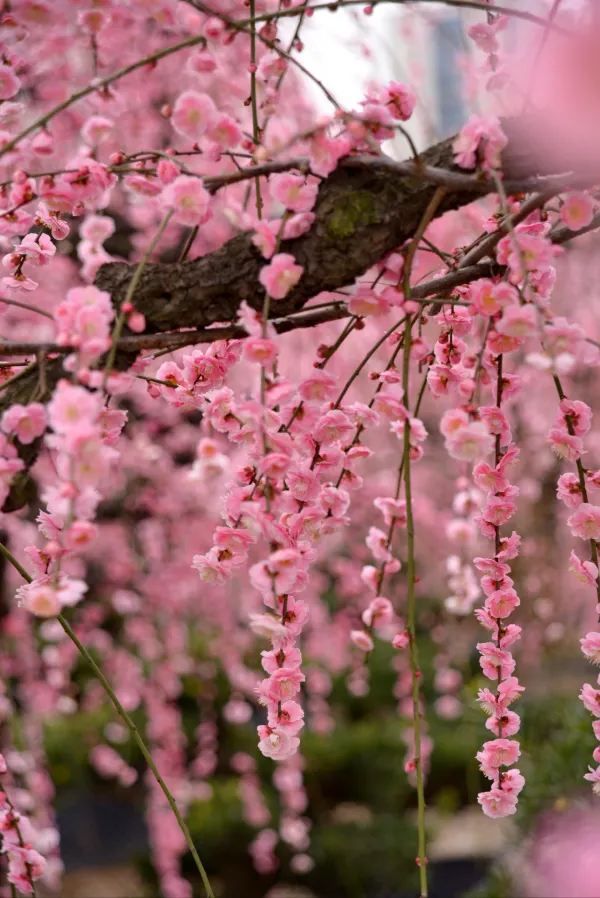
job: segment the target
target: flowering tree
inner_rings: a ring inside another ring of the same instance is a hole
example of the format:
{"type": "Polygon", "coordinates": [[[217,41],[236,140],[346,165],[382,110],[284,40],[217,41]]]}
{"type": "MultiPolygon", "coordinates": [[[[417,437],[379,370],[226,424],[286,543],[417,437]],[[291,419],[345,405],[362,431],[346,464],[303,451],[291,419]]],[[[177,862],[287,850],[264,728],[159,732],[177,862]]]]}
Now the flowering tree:
{"type": "MultiPolygon", "coordinates": [[[[202,797],[219,755],[217,715],[243,728],[260,708],[256,751],[270,759],[282,809],[279,834],[272,828],[251,753],[234,755],[245,813],[258,832],[250,850],[258,871],[272,871],[279,837],[292,847],[294,870],[307,871],[312,863],[302,768],[302,727],[332,731],[331,680],[342,672],[355,695],[368,691],[370,655],[390,643],[406,744],[405,770],[417,792],[420,895],[428,896],[424,784],[431,750],[419,649],[427,597],[445,595],[437,622],[436,714],[456,715],[460,665],[475,642],[485,680],[477,698],[485,717],[477,760],[488,784],[477,799],[488,817],[513,815],[525,780],[518,767],[520,717],[512,708],[524,690],[513,655],[539,586],[526,571],[540,561],[544,535],[527,510],[536,488],[561,463],[555,494],[567,511],[565,537],[578,541],[547,566],[551,579],[574,594],[584,656],[600,661],[600,634],[585,619],[600,599],[598,556],[600,525],[588,374],[600,362],[588,283],[598,211],[594,8],[548,3],[546,14],[462,0],[446,4],[470,11],[471,62],[464,77],[473,112],[458,135],[418,152],[407,125],[419,103],[419,84],[374,83],[357,109],[344,109],[302,61],[303,29],[331,9],[356,6],[358,17],[380,12],[362,1],[265,3],[141,0],[70,3],[16,0],[3,6],[0,75],[0,236],[3,250],[0,421],[2,552],[8,589],[3,606],[0,829],[7,882],[20,893],[34,894],[37,879],[58,890],[61,866],[42,736],[46,719],[110,703],[118,721],[90,754],[98,772],[130,785],[138,774],[117,749],[124,737],[134,739],[147,764],[147,822],[161,893],[170,898],[192,894],[179,862],[190,851],[207,896],[215,894],[185,820],[189,802],[202,797]],[[218,672],[226,674],[228,697],[222,710],[206,687],[191,736],[185,731],[179,699],[186,676],[213,686],[218,672]],[[305,95],[305,81],[316,82],[333,109],[324,117],[305,95]],[[401,162],[384,151],[392,137],[405,139],[409,159],[401,162]],[[564,586],[563,569],[586,587],[564,586]],[[94,676],[76,680],[81,664],[94,676]]],[[[586,683],[580,696],[600,740],[600,689],[586,683]]],[[[404,15],[406,27],[438,14],[415,1],[404,15]]],[[[600,792],[600,767],[580,772],[600,792]]]]}

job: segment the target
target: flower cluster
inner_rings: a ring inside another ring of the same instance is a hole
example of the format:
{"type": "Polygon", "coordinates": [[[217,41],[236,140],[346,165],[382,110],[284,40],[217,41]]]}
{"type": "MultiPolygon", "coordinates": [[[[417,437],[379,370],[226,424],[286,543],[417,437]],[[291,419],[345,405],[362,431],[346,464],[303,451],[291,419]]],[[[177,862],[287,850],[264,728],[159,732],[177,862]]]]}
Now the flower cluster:
{"type": "Polygon", "coordinates": [[[117,456],[114,446],[125,422],[126,412],[103,406],[100,394],[61,379],[47,408],[48,422],[52,432],[46,436],[46,444],[54,455],[57,479],[44,493],[46,511],[39,511],[38,520],[39,531],[45,541],[42,547],[31,545],[24,549],[35,566],[36,576],[32,581],[19,588],[17,598],[25,608],[40,617],[54,617],[65,607],[77,604],[88,589],[85,582],[64,572],[65,562],[89,545],[96,535],[96,527],[93,521],[101,494],[98,489],[106,479],[117,456]]]}
{"type": "MultiPolygon", "coordinates": [[[[46,863],[44,858],[33,846],[36,840],[36,834],[27,816],[16,810],[3,785],[0,794],[0,824],[1,842],[0,853],[6,857],[8,866],[7,880],[23,894],[35,895],[35,882],[43,875],[46,863]]],[[[4,756],[0,754],[0,777],[6,777],[8,769],[4,756]]]]}
{"type": "Polygon", "coordinates": [[[66,368],[72,370],[76,368],[87,368],[100,358],[110,347],[110,325],[114,317],[114,310],[109,293],[92,286],[69,289],[66,299],[56,307],[54,315],[57,327],[56,339],[59,345],[72,347],[77,353],[66,361],[66,368]]]}
{"type": "MultiPolygon", "coordinates": [[[[554,452],[562,458],[575,464],[576,472],[566,472],[559,476],[557,486],[557,497],[571,511],[566,524],[574,537],[589,542],[590,560],[583,560],[575,551],[571,551],[569,568],[580,582],[594,589],[597,602],[596,611],[600,618],[600,578],[598,552],[598,543],[600,539],[600,507],[590,501],[592,492],[600,488],[600,472],[589,470],[583,464],[582,457],[585,453],[584,438],[590,431],[592,424],[592,409],[583,401],[566,399],[558,379],[560,400],[557,418],[547,437],[549,443],[554,452]]],[[[585,658],[593,664],[600,664],[600,632],[590,631],[580,640],[581,650],[585,658]]],[[[581,689],[580,698],[585,708],[596,718],[600,718],[600,690],[587,683],[581,689]]],[[[600,794],[600,767],[591,768],[584,778],[591,782],[595,793],[600,794]]],[[[596,738],[600,741],[600,720],[594,720],[593,727],[596,738]]],[[[594,750],[593,757],[596,764],[600,765],[600,745],[594,750]]]]}
{"type": "MultiPolygon", "coordinates": [[[[520,452],[512,440],[511,430],[502,404],[518,391],[518,383],[503,370],[503,353],[519,348],[528,334],[515,335],[509,344],[503,342],[507,318],[516,307],[514,293],[490,281],[483,281],[471,287],[471,296],[476,314],[493,317],[493,327],[488,328],[481,360],[490,384],[495,383],[495,405],[479,405],[476,412],[467,405],[446,411],[440,422],[448,453],[459,461],[474,462],[473,475],[475,490],[470,492],[463,487],[455,499],[455,510],[461,517],[452,521],[451,534],[466,546],[473,542],[475,524],[482,536],[494,542],[494,555],[475,557],[473,564],[480,574],[480,586],[485,598],[484,606],[475,612],[477,619],[490,632],[490,640],[477,644],[483,675],[497,683],[495,694],[488,687],[479,691],[479,702],[489,716],[486,726],[497,738],[486,742],[477,756],[482,772],[493,782],[490,790],[480,793],[478,800],[487,816],[498,817],[514,813],[524,781],[518,769],[506,770],[519,758],[519,743],[509,738],[518,732],[520,719],[509,707],[523,690],[514,676],[515,662],[510,649],[521,636],[521,627],[506,621],[520,603],[513,581],[509,562],[519,554],[520,538],[514,531],[510,536],[501,536],[501,529],[515,515],[518,490],[508,478],[520,452]],[[494,452],[494,464],[484,458],[494,452]]],[[[437,365],[445,365],[449,373],[442,378],[440,374],[433,381],[434,392],[440,394],[440,382],[462,384],[473,391],[473,381],[459,371],[470,364],[461,338],[469,329],[458,316],[458,336],[454,332],[455,321],[444,316],[440,321],[442,332],[436,351],[437,365]],[[459,367],[458,375],[452,376],[453,367],[459,367]]],[[[449,600],[450,611],[466,613],[479,593],[471,567],[467,560],[458,556],[450,560],[452,584],[457,594],[449,600]]]]}
{"type": "Polygon", "coordinates": [[[524,785],[524,779],[517,768],[511,768],[520,755],[519,742],[510,738],[520,729],[520,717],[509,707],[523,690],[513,674],[516,665],[510,649],[521,637],[521,627],[506,621],[521,603],[511,576],[510,562],[519,554],[520,538],[514,531],[510,536],[501,537],[501,527],[515,515],[518,490],[507,478],[520,452],[512,441],[509,424],[501,407],[504,393],[503,355],[496,358],[496,405],[481,409],[483,419],[495,441],[495,463],[493,467],[484,461],[477,462],[473,470],[474,482],[486,497],[478,520],[482,534],[494,542],[494,556],[477,557],[474,562],[481,575],[481,588],[486,598],[484,606],[476,611],[477,620],[490,632],[491,640],[478,644],[481,669],[487,678],[496,682],[496,694],[487,688],[479,691],[478,701],[489,716],[485,726],[497,737],[485,743],[477,757],[482,771],[492,782],[491,789],[478,794],[478,800],[485,814],[491,817],[502,817],[515,813],[518,796],[524,785]]]}

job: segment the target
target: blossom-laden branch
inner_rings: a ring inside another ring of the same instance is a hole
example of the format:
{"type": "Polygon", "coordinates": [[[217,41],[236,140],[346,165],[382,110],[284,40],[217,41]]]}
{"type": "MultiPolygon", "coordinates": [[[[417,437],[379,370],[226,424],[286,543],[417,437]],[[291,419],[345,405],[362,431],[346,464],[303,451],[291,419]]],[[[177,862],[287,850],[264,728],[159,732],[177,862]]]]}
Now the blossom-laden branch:
{"type": "MultiPolygon", "coordinates": [[[[192,856],[205,890],[206,898],[214,898],[214,892],[187,825],[170,790],[160,772],[137,726],[120,701],[101,667],[87,648],[81,641],[64,615],[59,613],[57,618],[66,635],[71,640],[98,680],[117,714],[127,728],[141,752],[176,819],[192,856]]],[[[21,833],[17,825],[19,817],[14,815],[14,809],[9,805],[7,809],[8,816],[5,820],[9,825],[7,830],[2,829],[4,835],[12,826],[19,842],[20,852],[13,845],[13,851],[17,856],[15,862],[19,877],[18,881],[20,889],[26,894],[33,894],[33,879],[39,877],[43,870],[43,859],[29,846],[23,842],[21,833]]],[[[24,594],[30,597],[35,590],[38,594],[38,613],[47,616],[57,612],[49,609],[48,603],[53,601],[47,584],[40,588],[40,581],[32,577],[27,570],[5,545],[0,542],[0,553],[15,569],[25,581],[26,586],[22,588],[24,594]],[[44,598],[39,594],[45,592],[44,598]]],[[[2,755],[0,755],[0,775],[6,772],[2,755]]]]}

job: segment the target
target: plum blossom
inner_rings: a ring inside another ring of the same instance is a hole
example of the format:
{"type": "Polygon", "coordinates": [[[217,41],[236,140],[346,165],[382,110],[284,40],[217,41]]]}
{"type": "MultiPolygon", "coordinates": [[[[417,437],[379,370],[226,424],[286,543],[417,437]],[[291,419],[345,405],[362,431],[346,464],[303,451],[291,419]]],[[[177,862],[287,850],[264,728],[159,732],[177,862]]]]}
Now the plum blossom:
{"type": "Polygon", "coordinates": [[[303,273],[303,268],[295,263],[294,257],[287,253],[278,253],[272,257],[270,264],[262,268],[259,277],[261,283],[270,297],[276,300],[284,299],[292,288],[297,284],[303,273]]]}
{"type": "Polygon", "coordinates": [[[351,640],[356,647],[365,652],[373,651],[374,643],[372,638],[365,630],[351,630],[350,636],[351,640]]]}
{"type": "Polygon", "coordinates": [[[41,617],[52,617],[60,614],[63,608],[75,605],[79,602],[87,590],[87,586],[83,581],[60,575],[57,579],[48,576],[37,579],[19,588],[16,594],[18,603],[35,615],[41,617]]]}
{"type": "Polygon", "coordinates": [[[576,191],[568,193],[564,196],[560,211],[560,215],[561,219],[568,228],[573,231],[577,231],[586,227],[591,223],[594,213],[594,202],[590,195],[581,191],[576,191]]]}
{"type": "Polygon", "coordinates": [[[0,426],[4,433],[13,435],[23,444],[29,444],[44,433],[46,426],[46,411],[42,404],[33,402],[25,406],[18,403],[14,404],[4,412],[0,421],[0,426]]]}
{"type": "Polygon", "coordinates": [[[574,513],[569,516],[567,523],[573,535],[583,539],[587,539],[596,540],[600,539],[600,507],[593,505],[588,502],[583,502],[578,507],[574,513]]]}
{"type": "Polygon", "coordinates": [[[517,807],[517,800],[514,794],[503,789],[495,787],[488,791],[479,793],[477,799],[485,815],[492,818],[502,818],[516,813],[517,807]]]}
{"type": "Polygon", "coordinates": [[[502,150],[506,145],[507,139],[497,119],[473,115],[461,130],[453,145],[455,160],[460,167],[470,169],[475,168],[478,163],[486,170],[496,169],[500,167],[502,150]]]}
{"type": "Polygon", "coordinates": [[[297,750],[299,743],[299,739],[284,728],[280,728],[272,729],[268,726],[262,725],[258,727],[259,740],[258,747],[262,754],[266,757],[278,761],[285,760],[293,755],[297,750]]]}
{"type": "Polygon", "coordinates": [[[303,175],[290,172],[272,175],[269,181],[270,188],[272,196],[286,208],[295,212],[310,212],[316,200],[318,186],[317,183],[308,183],[303,175]]]}
{"type": "Polygon", "coordinates": [[[209,95],[191,90],[187,90],[180,94],[175,103],[171,117],[171,122],[176,131],[183,136],[195,141],[200,139],[216,120],[217,110],[213,101],[209,95]]]}
{"type": "Polygon", "coordinates": [[[595,664],[600,664],[600,633],[596,632],[588,632],[580,641],[582,653],[595,664]]]}
{"type": "Polygon", "coordinates": [[[181,174],[167,185],[160,196],[166,206],[173,210],[173,219],[180,224],[191,227],[205,223],[210,217],[211,213],[210,206],[210,195],[202,185],[201,180],[181,174]]]}

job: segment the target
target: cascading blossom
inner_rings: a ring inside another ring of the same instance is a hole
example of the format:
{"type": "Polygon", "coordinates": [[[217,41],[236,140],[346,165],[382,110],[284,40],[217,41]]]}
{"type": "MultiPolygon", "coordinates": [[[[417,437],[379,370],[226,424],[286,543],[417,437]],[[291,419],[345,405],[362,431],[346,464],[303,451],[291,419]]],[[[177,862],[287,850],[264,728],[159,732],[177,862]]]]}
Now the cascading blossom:
{"type": "MultiPolygon", "coordinates": [[[[600,605],[600,471],[593,468],[592,378],[599,363],[593,268],[561,246],[598,227],[598,197],[579,173],[590,169],[569,144],[597,147],[598,91],[585,80],[587,9],[553,10],[527,86],[503,36],[546,23],[490,8],[467,29],[476,54],[463,65],[469,105],[486,111],[467,118],[456,138],[418,154],[411,135],[422,132],[422,86],[372,80],[355,109],[345,109],[316,76],[334,110],[322,115],[303,93],[305,14],[325,15],[300,4],[196,4],[105,0],[74,11],[64,0],[16,0],[4,5],[0,84],[0,230],[1,252],[0,483],[3,558],[8,564],[0,709],[3,738],[16,731],[24,745],[0,755],[0,832],[8,882],[23,894],[60,893],[61,862],[43,739],[48,722],[81,709],[104,721],[107,699],[117,712],[88,753],[94,771],[125,786],[143,779],[148,834],[159,890],[167,898],[190,898],[194,886],[182,876],[190,835],[179,823],[197,802],[207,801],[223,762],[238,777],[243,819],[254,831],[247,850],[258,873],[306,875],[312,869],[310,799],[304,781],[303,728],[334,739],[341,683],[358,700],[368,694],[375,661],[391,657],[395,722],[405,747],[404,770],[417,791],[420,894],[427,894],[423,783],[433,751],[429,714],[456,721],[463,712],[472,616],[487,631],[477,644],[482,680],[477,696],[488,737],[475,759],[490,785],[477,798],[489,818],[513,815],[522,789],[518,663],[513,651],[528,623],[532,657],[565,623],[551,620],[564,566],[600,605]],[[563,466],[555,490],[576,548],[561,552],[535,527],[551,464],[563,466]],[[220,744],[226,728],[247,726],[257,722],[256,751],[227,753],[220,744]],[[157,759],[143,775],[126,758],[130,735],[157,759]],[[565,64],[552,33],[565,29],[583,64],[565,64]],[[540,114],[540,126],[511,116],[523,95],[540,114]],[[411,147],[407,164],[389,158],[386,141],[411,147]],[[557,414],[546,421],[547,390],[559,393],[557,414]],[[532,539],[511,530],[518,505],[532,539]],[[583,398],[568,399],[562,379],[572,377],[583,398]],[[80,677],[76,647],[96,675],[80,677]],[[421,668],[418,649],[425,638],[432,655],[421,668]],[[281,18],[293,18],[290,45],[281,18]],[[552,597],[527,601],[538,588],[552,597]],[[544,107],[552,112],[547,140],[544,107]],[[189,685],[198,686],[194,713],[189,685]]],[[[582,685],[580,696],[600,743],[600,681],[582,685]]],[[[588,662],[600,665],[599,627],[586,623],[579,644],[588,662]]],[[[600,744],[585,779],[600,794],[600,744]]]]}

